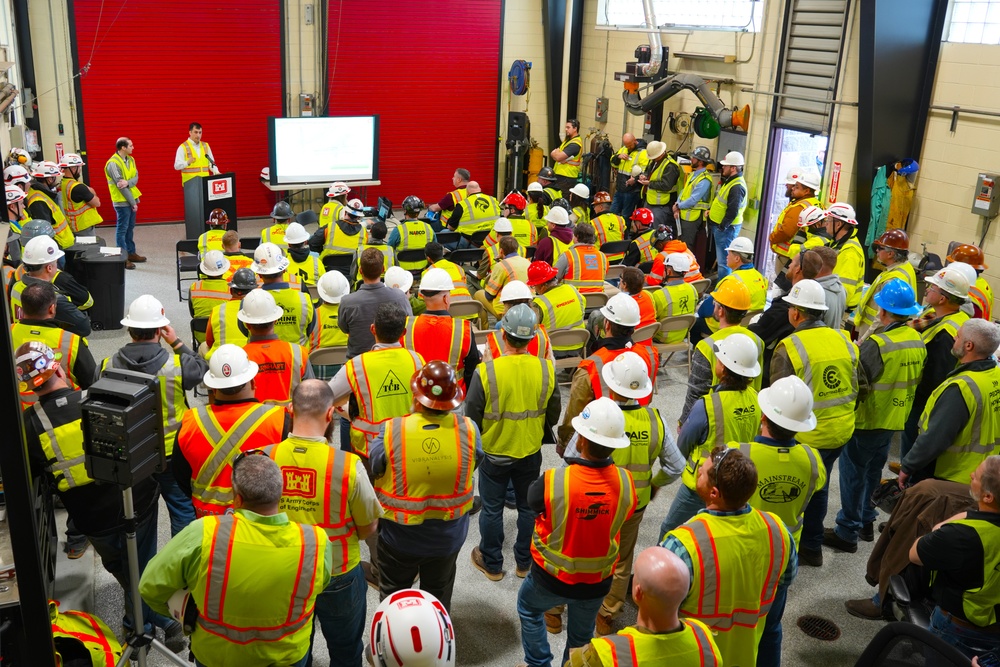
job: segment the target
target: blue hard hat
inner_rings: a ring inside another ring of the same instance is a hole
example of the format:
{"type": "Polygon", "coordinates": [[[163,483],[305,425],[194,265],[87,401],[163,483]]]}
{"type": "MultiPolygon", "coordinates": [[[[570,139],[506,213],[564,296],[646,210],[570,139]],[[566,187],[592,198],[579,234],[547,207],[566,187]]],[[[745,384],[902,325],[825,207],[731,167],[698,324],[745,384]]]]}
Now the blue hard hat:
{"type": "Polygon", "coordinates": [[[907,282],[899,278],[893,278],[885,283],[880,290],[874,297],[875,304],[893,314],[905,316],[916,316],[922,312],[922,307],[916,302],[915,293],[907,282]]]}
{"type": "Polygon", "coordinates": [[[907,158],[901,161],[901,166],[895,171],[902,175],[907,175],[915,173],[919,170],[919,165],[916,160],[907,158]]]}

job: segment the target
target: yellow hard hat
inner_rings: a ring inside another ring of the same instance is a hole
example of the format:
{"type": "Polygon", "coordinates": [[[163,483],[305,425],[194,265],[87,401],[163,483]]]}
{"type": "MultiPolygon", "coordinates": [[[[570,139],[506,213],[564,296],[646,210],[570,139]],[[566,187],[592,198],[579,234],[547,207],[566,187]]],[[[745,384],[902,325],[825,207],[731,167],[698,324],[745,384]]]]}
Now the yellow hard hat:
{"type": "Polygon", "coordinates": [[[737,278],[731,278],[722,281],[711,294],[711,295],[716,302],[735,310],[746,311],[750,309],[751,305],[751,297],[748,289],[744,283],[737,278]]]}

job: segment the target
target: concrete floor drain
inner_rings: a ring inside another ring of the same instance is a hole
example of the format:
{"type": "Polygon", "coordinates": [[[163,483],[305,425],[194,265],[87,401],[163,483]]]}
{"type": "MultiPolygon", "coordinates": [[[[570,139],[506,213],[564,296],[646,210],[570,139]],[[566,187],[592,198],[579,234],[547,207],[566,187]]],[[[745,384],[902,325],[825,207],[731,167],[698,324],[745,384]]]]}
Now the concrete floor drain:
{"type": "Polygon", "coordinates": [[[833,641],[839,638],[841,634],[839,627],[831,621],[825,618],[813,615],[805,615],[798,618],[797,625],[807,636],[824,641],[833,641]]]}

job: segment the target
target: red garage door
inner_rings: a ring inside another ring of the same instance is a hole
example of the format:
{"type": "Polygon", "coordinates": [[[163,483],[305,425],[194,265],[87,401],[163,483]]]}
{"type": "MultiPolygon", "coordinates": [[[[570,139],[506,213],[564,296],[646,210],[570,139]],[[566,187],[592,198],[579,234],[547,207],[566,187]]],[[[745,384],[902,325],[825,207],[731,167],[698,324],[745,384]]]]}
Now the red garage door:
{"type": "Polygon", "coordinates": [[[273,0],[145,0],[136,3],[123,0],[73,0],[79,65],[91,65],[81,80],[88,167],[91,180],[104,205],[101,212],[106,221],[115,219],[103,173],[104,164],[114,151],[116,139],[124,135],[133,139],[142,195],[137,222],[183,221],[183,197],[180,174],[173,167],[176,148],[186,139],[189,122],[200,122],[221,170],[236,172],[239,217],[266,216],[273,199],[258,181],[260,169],[268,164],[268,116],[282,116],[282,88],[280,2],[273,0]]]}
{"type": "Polygon", "coordinates": [[[498,83],[502,0],[382,0],[348,0],[330,5],[329,30],[329,115],[380,114],[379,177],[383,186],[369,189],[367,204],[373,204],[377,194],[389,197],[398,209],[404,197],[414,193],[430,203],[452,189],[451,178],[456,167],[468,168],[486,193],[493,194],[496,168],[498,83]]]}

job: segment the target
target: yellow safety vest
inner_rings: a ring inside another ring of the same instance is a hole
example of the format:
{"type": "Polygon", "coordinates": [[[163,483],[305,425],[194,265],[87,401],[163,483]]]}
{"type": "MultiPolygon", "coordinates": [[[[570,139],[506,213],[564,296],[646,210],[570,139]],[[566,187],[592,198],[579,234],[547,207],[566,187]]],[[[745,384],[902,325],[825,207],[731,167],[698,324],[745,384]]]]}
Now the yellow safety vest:
{"type": "Polygon", "coordinates": [[[662,449],[663,436],[665,429],[661,416],[655,408],[641,406],[637,404],[620,405],[625,419],[625,432],[631,442],[629,447],[612,450],[612,459],[617,466],[627,469],[631,473],[638,500],[637,511],[644,509],[651,500],[651,484],[653,463],[658,457],[662,449]]]}
{"type": "Polygon", "coordinates": [[[361,562],[356,529],[350,510],[350,502],[355,496],[359,458],[354,454],[341,451],[324,442],[302,438],[290,434],[283,442],[263,448],[281,469],[283,481],[283,491],[278,510],[285,513],[290,521],[320,527],[325,531],[333,546],[332,576],[337,576],[349,572],[361,562]]]}
{"type": "Polygon", "coordinates": [[[203,255],[210,250],[224,251],[223,241],[223,237],[226,233],[226,229],[211,229],[201,234],[198,239],[198,250],[200,255],[203,255]]]}
{"type": "Polygon", "coordinates": [[[66,491],[95,482],[86,472],[84,442],[81,418],[55,428],[39,401],[31,406],[41,424],[43,431],[39,436],[40,443],[47,460],[46,470],[52,475],[59,491],[66,491]]]}
{"type": "Polygon", "coordinates": [[[699,468],[715,447],[724,446],[728,443],[748,441],[757,435],[760,425],[760,414],[756,390],[749,386],[746,390],[738,391],[727,390],[721,391],[711,390],[703,399],[708,425],[706,440],[690,451],[687,464],[682,473],[682,481],[689,489],[694,490],[699,468]]]}
{"type": "MultiPolygon", "coordinates": [[[[446,259],[442,259],[427,267],[429,268],[439,268],[445,270],[453,280],[453,288],[450,294],[453,299],[456,297],[471,297],[467,284],[465,272],[460,266],[446,259]]],[[[426,273],[427,269],[425,269],[422,275],[426,273]]]]}
{"type": "Polygon", "coordinates": [[[321,528],[291,522],[281,525],[254,522],[238,513],[201,518],[202,535],[199,574],[190,592],[200,612],[191,642],[192,651],[204,664],[219,665],[247,664],[288,665],[300,661],[309,649],[313,626],[313,614],[316,598],[325,588],[330,576],[325,564],[326,536],[321,528]]]}
{"type": "Polygon", "coordinates": [[[730,190],[738,184],[742,186],[747,194],[745,194],[741,202],[736,215],[731,224],[735,226],[741,225],[743,221],[743,217],[749,197],[746,182],[742,174],[732,178],[720,186],[717,190],[714,198],[712,199],[709,211],[709,220],[716,224],[720,224],[725,217],[728,206],[728,198],[730,190]]]}
{"type": "Polygon", "coordinates": [[[553,168],[554,172],[557,176],[562,176],[568,178],[577,178],[580,174],[584,150],[583,139],[578,135],[566,140],[559,146],[559,150],[565,152],[570,145],[577,145],[579,149],[578,153],[574,156],[569,156],[565,162],[556,162],[553,168]]]}
{"type": "Polygon", "coordinates": [[[362,239],[364,232],[363,227],[358,234],[352,235],[347,234],[341,229],[340,225],[334,222],[325,228],[325,238],[324,245],[320,254],[321,259],[331,255],[351,255],[355,254],[362,239]]]}
{"type": "Polygon", "coordinates": [[[673,665],[698,665],[702,667],[722,667],[722,660],[710,629],[698,619],[686,618],[680,621],[684,628],[681,632],[652,633],[635,627],[627,627],[614,635],[592,638],[591,645],[605,667],[669,667],[673,665]]]}
{"type": "Polygon", "coordinates": [[[59,612],[57,601],[49,600],[49,614],[53,636],[55,640],[57,665],[64,666],[66,660],[76,652],[70,652],[68,644],[72,642],[78,642],[90,657],[90,664],[96,667],[115,667],[123,651],[113,631],[98,617],[84,612],[76,611],[59,612]],[[65,652],[66,656],[61,655],[65,652]]]}
{"type": "Polygon", "coordinates": [[[649,176],[649,181],[651,182],[661,179],[665,170],[669,165],[673,165],[678,169],[679,173],[677,181],[672,189],[668,191],[655,190],[646,186],[645,200],[648,205],[666,205],[673,193],[679,192],[682,185],[683,172],[680,168],[674,156],[668,153],[654,168],[652,172],[649,176]]]}
{"type": "Polygon", "coordinates": [[[769,512],[779,517],[792,535],[794,542],[798,546],[803,525],[803,514],[806,506],[816,491],[823,488],[827,481],[826,467],[822,465],[817,451],[808,445],[797,444],[791,448],[777,447],[762,443],[735,443],[729,443],[730,447],[738,447],[743,454],[754,462],[758,471],[758,481],[757,490],[748,502],[753,507],[763,512],[769,512]]]}
{"type": "Polygon", "coordinates": [[[797,376],[809,386],[813,393],[815,415],[818,421],[817,427],[814,431],[798,433],[799,441],[819,449],[827,449],[841,447],[847,443],[855,429],[855,411],[858,388],[857,368],[858,364],[858,348],[846,332],[822,326],[795,331],[777,344],[779,348],[784,347],[797,376]]]}
{"type": "MultiPolygon", "coordinates": [[[[541,314],[541,323],[548,332],[560,329],[580,329],[585,327],[585,310],[586,306],[584,298],[574,286],[566,284],[562,284],[549,290],[544,294],[535,297],[534,302],[536,307],[541,314]]],[[[562,346],[553,346],[554,351],[568,351],[579,348],[562,346]]]]}
{"type": "MultiPolygon", "coordinates": [[[[675,284],[667,284],[651,291],[656,311],[657,320],[678,315],[694,314],[698,301],[698,292],[690,283],[682,282],[675,284]]],[[[683,341],[687,336],[687,332],[682,330],[666,333],[658,332],[655,337],[656,342],[667,343],[677,343],[683,341]]]]}
{"type": "Polygon", "coordinates": [[[968,590],[963,593],[963,610],[968,621],[976,626],[983,627],[995,625],[998,621],[997,606],[1000,599],[1000,532],[994,524],[982,520],[969,518],[958,520],[953,523],[967,526],[975,530],[981,541],[985,558],[983,565],[983,586],[968,590]]]}
{"type": "Polygon", "coordinates": [[[526,219],[531,222],[537,232],[547,228],[547,222],[545,219],[550,207],[543,205],[541,213],[538,212],[538,205],[533,202],[529,202],[527,209],[525,211],[526,219]]]}
{"type": "Polygon", "coordinates": [[[287,252],[288,245],[285,239],[288,223],[286,222],[278,222],[261,230],[261,243],[273,243],[277,245],[287,252]]]}
{"type": "Polygon", "coordinates": [[[639,254],[639,263],[652,262],[659,253],[653,244],[652,239],[655,229],[642,234],[634,239],[633,242],[639,254]]]}
{"type": "Polygon", "coordinates": [[[446,227],[449,220],[454,211],[454,208],[468,197],[467,187],[462,187],[449,193],[452,198],[453,206],[452,210],[443,209],[440,213],[440,221],[442,225],[446,227]]]}
{"type": "MultiPolygon", "coordinates": [[[[66,373],[69,386],[73,389],[79,389],[77,378],[72,374],[78,353],[81,345],[86,346],[86,341],[77,335],[57,327],[35,327],[18,322],[11,326],[12,349],[16,350],[23,343],[34,340],[43,342],[53,351],[55,359],[66,373]]],[[[38,398],[25,382],[20,382],[18,388],[21,400],[22,410],[37,402],[38,398]]]]}
{"type": "Polygon", "coordinates": [[[973,301],[979,308],[982,314],[982,318],[988,320],[992,320],[992,310],[994,299],[992,289],[988,282],[980,274],[974,286],[970,287],[969,294],[969,299],[973,301]]]}
{"type": "Polygon", "coordinates": [[[741,281],[747,288],[750,293],[751,299],[751,310],[763,310],[766,304],[766,298],[768,287],[768,280],[755,268],[739,269],[734,271],[723,280],[734,279],[741,281]]]}
{"type": "MultiPolygon", "coordinates": [[[[397,227],[400,240],[396,251],[423,250],[427,244],[435,240],[435,235],[432,227],[425,222],[415,219],[407,219],[397,227]]],[[[400,267],[410,271],[424,269],[428,264],[426,258],[418,261],[399,262],[400,267]]]]}
{"type": "Polygon", "coordinates": [[[926,349],[919,332],[904,324],[874,335],[869,338],[878,345],[884,369],[879,379],[872,378],[871,392],[857,405],[855,429],[871,430],[878,429],[902,431],[913,405],[916,388],[920,381],[926,357],[926,349]]]}
{"type": "Polygon", "coordinates": [[[679,216],[682,221],[689,222],[698,222],[703,218],[704,214],[710,207],[710,203],[712,199],[711,176],[707,169],[703,169],[699,174],[687,180],[681,189],[678,199],[680,201],[686,200],[692,196],[695,185],[704,180],[709,180],[709,188],[704,198],[695,203],[691,208],[683,208],[679,209],[679,216]]]}
{"type": "MultiPolygon", "coordinates": [[[[118,165],[124,180],[128,181],[137,176],[137,166],[135,160],[129,155],[125,161],[116,151],[108,160],[105,167],[105,173],[108,184],[110,197],[114,205],[128,204],[128,201],[120,191],[116,183],[111,177],[108,171],[108,167],[112,161],[118,165]]],[[[142,195],[136,185],[129,188],[134,200],[138,200],[142,195]]]]}
{"type": "Polygon", "coordinates": [[[866,260],[864,250],[854,233],[838,250],[837,262],[834,272],[840,279],[846,294],[847,311],[853,310],[860,303],[866,265],[866,260]]]}
{"type": "Polygon", "coordinates": [[[386,422],[384,434],[386,469],[383,475],[375,480],[376,493],[385,510],[385,519],[397,523],[410,526],[422,524],[426,520],[455,520],[468,513],[474,504],[474,475],[476,451],[475,426],[471,420],[451,413],[437,414],[414,413],[403,417],[396,417],[386,422]]]}
{"type": "Polygon", "coordinates": [[[319,227],[322,228],[327,226],[340,220],[342,212],[344,208],[344,204],[335,200],[329,200],[322,208],[319,217],[319,227]]]}
{"type": "Polygon", "coordinates": [[[197,281],[190,286],[189,297],[195,318],[202,318],[209,317],[214,309],[220,304],[230,301],[232,298],[227,281],[220,278],[205,278],[197,281]]]}
{"type": "Polygon", "coordinates": [[[644,169],[648,163],[648,155],[644,149],[634,148],[631,152],[623,145],[616,153],[623,157],[617,168],[618,173],[630,176],[634,166],[638,165],[644,169]]]}
{"type": "Polygon", "coordinates": [[[339,329],[339,304],[331,304],[323,302],[317,307],[316,312],[317,323],[313,330],[310,342],[310,353],[320,348],[343,347],[347,346],[348,335],[339,329]]]}
{"type": "Polygon", "coordinates": [[[552,235],[549,236],[553,246],[552,264],[554,265],[556,260],[563,254],[567,252],[573,245],[572,241],[570,242],[564,242],[552,235]]]}
{"type": "Polygon", "coordinates": [[[367,458],[369,445],[377,436],[382,425],[390,419],[409,414],[412,402],[411,378],[425,363],[421,355],[409,349],[393,347],[369,351],[355,357],[346,363],[346,376],[358,408],[358,415],[351,423],[351,445],[356,453],[367,458]]]}
{"type": "MultiPolygon", "coordinates": [[[[599,248],[603,245],[613,242],[619,242],[625,239],[625,231],[627,227],[626,221],[620,216],[610,212],[606,212],[592,219],[590,223],[597,235],[597,242],[595,245],[599,248]]],[[[613,262],[620,261],[624,256],[624,252],[608,255],[608,261],[613,262]]]]}
{"type": "Polygon", "coordinates": [[[530,262],[521,256],[516,259],[509,258],[501,260],[491,267],[491,273],[484,289],[486,293],[494,296],[493,307],[496,314],[500,319],[506,311],[506,305],[500,301],[499,296],[504,286],[514,280],[527,282],[527,272],[530,262]]]}
{"type": "MultiPolygon", "coordinates": [[[[510,234],[516,238],[522,248],[529,246],[535,245],[537,238],[537,231],[530,221],[521,217],[511,217],[507,219],[511,223],[512,231],[510,234]]],[[[501,236],[497,231],[493,230],[483,241],[483,245],[484,249],[492,249],[498,246],[501,236]]],[[[523,255],[523,250],[518,251],[523,255]]]]}
{"type": "Polygon", "coordinates": [[[240,323],[237,316],[242,304],[241,300],[235,299],[217,306],[210,312],[208,327],[213,333],[213,344],[206,355],[206,359],[210,359],[212,354],[223,344],[232,344],[242,347],[248,342],[248,335],[240,330],[240,323]]]}
{"type": "Polygon", "coordinates": [[[772,514],[752,509],[748,514],[725,516],[702,513],[670,532],[686,549],[692,561],[692,585],[680,610],[683,616],[700,620],[711,627],[724,665],[755,666],[759,641],[763,633],[765,620],[790,557],[791,547],[790,537],[778,518],[772,514]]]}
{"type": "Polygon", "coordinates": [[[491,230],[495,221],[502,217],[498,201],[493,197],[480,193],[475,193],[467,197],[463,204],[463,213],[458,222],[457,232],[464,235],[470,235],[477,232],[491,230]]]}
{"type": "Polygon", "coordinates": [[[956,386],[961,392],[969,413],[969,418],[947,449],[937,457],[934,469],[934,477],[967,485],[970,475],[986,457],[996,453],[1000,443],[1000,412],[996,409],[1000,401],[1000,366],[983,371],[969,371],[953,372],[932,393],[920,418],[919,427],[920,434],[926,431],[930,415],[941,394],[950,386],[956,386]]]}
{"type": "MultiPolygon", "coordinates": [[[[164,424],[163,430],[165,445],[166,456],[171,457],[183,416],[189,407],[183,385],[182,367],[180,355],[173,353],[155,374],[160,385],[161,400],[164,424]]],[[[102,363],[101,369],[102,375],[109,366],[112,358],[105,358],[102,363]]]]}
{"type": "Polygon", "coordinates": [[[182,179],[182,184],[196,177],[206,177],[211,175],[211,163],[208,157],[210,150],[208,143],[204,141],[200,142],[203,150],[199,153],[192,140],[188,139],[182,145],[185,157],[189,164],[181,169],[182,179]]]}
{"type": "Polygon", "coordinates": [[[357,266],[355,281],[362,281],[360,261],[361,255],[367,248],[374,248],[380,251],[383,256],[383,274],[390,267],[395,265],[395,254],[393,248],[384,242],[376,243],[370,243],[366,241],[360,244],[356,252],[355,262],[357,266]]]}
{"type": "Polygon", "coordinates": [[[54,230],[54,237],[60,248],[66,249],[75,243],[75,237],[61,208],[45,193],[38,190],[31,186],[28,191],[25,203],[26,208],[31,205],[37,202],[42,202],[49,210],[53,219],[52,226],[54,230]]]}
{"type": "Polygon", "coordinates": [[[320,277],[325,274],[325,269],[317,254],[311,253],[303,262],[297,262],[288,254],[289,264],[287,271],[287,275],[297,277],[300,284],[316,286],[320,277]]]}
{"type": "Polygon", "coordinates": [[[278,306],[282,308],[283,314],[274,325],[274,331],[280,340],[299,345],[306,345],[310,342],[307,330],[314,317],[314,309],[308,294],[304,293],[299,289],[291,287],[268,291],[273,297],[278,306]]]}
{"type": "MultiPolygon", "coordinates": [[[[713,343],[720,341],[729,336],[736,333],[741,333],[751,338],[757,346],[759,353],[758,362],[763,369],[763,357],[764,345],[762,340],[754,333],[740,324],[723,328],[698,342],[695,347],[706,359],[712,371],[711,387],[717,385],[721,379],[715,373],[715,353],[713,347],[713,343]]],[[[757,391],[761,390],[762,377],[759,375],[751,381],[751,387],[757,391]]]]}
{"type": "Polygon", "coordinates": [[[911,264],[907,260],[891,266],[881,272],[862,296],[854,315],[854,326],[859,335],[864,333],[877,321],[879,308],[874,302],[874,297],[881,289],[885,283],[893,278],[899,278],[905,280],[916,294],[916,281],[915,272],[911,264]]]}
{"type": "Polygon", "coordinates": [[[576,217],[573,221],[574,226],[581,223],[591,225],[589,207],[585,206],[577,206],[572,209],[571,215],[576,217]]]}
{"type": "Polygon", "coordinates": [[[84,202],[77,202],[72,199],[72,190],[78,185],[86,185],[81,181],[64,176],[60,184],[61,197],[63,211],[72,231],[77,234],[97,225],[104,220],[97,209],[84,202]]]}
{"type": "Polygon", "coordinates": [[[959,328],[970,318],[968,314],[960,310],[940,318],[936,323],[921,332],[921,338],[925,344],[929,344],[937,335],[943,331],[950,335],[953,339],[957,338],[959,328]]]}
{"type": "Polygon", "coordinates": [[[484,391],[484,409],[481,438],[483,450],[489,454],[521,459],[532,455],[540,450],[544,433],[546,407],[553,391],[557,391],[553,362],[524,353],[492,358],[478,365],[476,369],[484,391]],[[498,382],[498,377],[506,378],[502,384],[498,382]]]}

